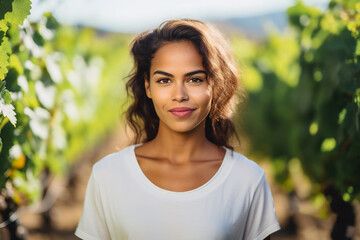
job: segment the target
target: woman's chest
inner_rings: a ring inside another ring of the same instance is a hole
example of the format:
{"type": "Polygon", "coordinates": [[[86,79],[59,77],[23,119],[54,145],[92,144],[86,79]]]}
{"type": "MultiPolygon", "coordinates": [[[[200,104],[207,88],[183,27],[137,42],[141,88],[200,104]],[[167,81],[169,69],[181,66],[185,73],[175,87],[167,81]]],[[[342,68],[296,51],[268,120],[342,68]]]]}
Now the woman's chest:
{"type": "Polygon", "coordinates": [[[222,163],[222,160],[218,160],[199,162],[195,162],[185,165],[173,165],[159,162],[149,161],[143,161],[139,158],[139,164],[143,173],[149,181],[150,181],[155,185],[160,188],[171,191],[180,192],[189,191],[200,187],[208,182],[212,179],[219,169],[222,163]]]}

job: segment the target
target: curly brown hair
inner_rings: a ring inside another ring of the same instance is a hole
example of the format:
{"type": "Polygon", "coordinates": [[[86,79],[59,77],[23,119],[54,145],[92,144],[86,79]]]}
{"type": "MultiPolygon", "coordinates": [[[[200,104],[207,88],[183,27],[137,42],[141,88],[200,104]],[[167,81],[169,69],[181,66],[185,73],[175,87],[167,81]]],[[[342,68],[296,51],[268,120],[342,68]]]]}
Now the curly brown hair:
{"type": "Polygon", "coordinates": [[[208,140],[219,146],[223,146],[233,149],[230,143],[231,138],[235,136],[239,141],[231,117],[237,102],[236,92],[238,91],[240,97],[245,98],[246,95],[244,89],[239,87],[238,81],[239,77],[238,68],[231,51],[229,45],[219,31],[212,26],[197,20],[185,19],[180,20],[170,20],[163,23],[156,29],[144,32],[138,35],[132,42],[131,53],[134,59],[134,68],[130,75],[126,87],[128,95],[134,99],[126,114],[126,119],[135,134],[134,143],[147,142],[155,138],[158,131],[159,119],[156,113],[151,99],[147,97],[144,85],[144,81],[150,77],[150,71],[151,61],[156,51],[165,44],[170,42],[187,41],[191,41],[203,59],[203,65],[207,73],[208,80],[213,92],[212,106],[209,114],[206,119],[205,133],[208,140]]]}

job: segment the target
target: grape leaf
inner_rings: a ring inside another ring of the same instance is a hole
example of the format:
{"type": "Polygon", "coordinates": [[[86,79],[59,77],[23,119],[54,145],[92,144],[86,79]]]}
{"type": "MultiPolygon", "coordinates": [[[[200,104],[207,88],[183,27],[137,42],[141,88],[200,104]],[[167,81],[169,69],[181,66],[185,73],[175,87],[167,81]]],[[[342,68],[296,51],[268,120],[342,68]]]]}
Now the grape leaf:
{"type": "Polygon", "coordinates": [[[3,19],[1,20],[0,21],[0,44],[1,46],[3,37],[5,37],[5,35],[8,29],[7,22],[7,21],[3,19]]]}
{"type": "Polygon", "coordinates": [[[46,28],[47,28],[51,30],[55,30],[55,29],[59,28],[60,25],[57,20],[53,17],[51,13],[50,14],[49,12],[44,14],[44,17],[46,17],[46,28]]]}
{"type": "Polygon", "coordinates": [[[7,67],[9,66],[9,55],[7,54],[11,53],[11,47],[7,37],[4,37],[1,45],[0,46],[0,81],[4,79],[8,71],[7,67]]]}
{"type": "Polygon", "coordinates": [[[30,13],[31,5],[31,1],[29,0],[14,0],[12,4],[12,11],[5,14],[5,20],[6,20],[12,24],[18,25],[22,25],[25,19],[30,13]]]}
{"type": "Polygon", "coordinates": [[[0,31],[0,46],[2,44],[2,40],[5,35],[6,34],[2,31],[0,31]]]}
{"type": "Polygon", "coordinates": [[[6,32],[8,28],[7,23],[7,21],[3,19],[1,19],[0,22],[0,30],[6,32]]]}
{"type": "Polygon", "coordinates": [[[20,42],[20,34],[19,27],[17,25],[14,25],[10,26],[6,33],[6,38],[7,36],[12,46],[15,46],[19,44],[20,42]]]}
{"type": "Polygon", "coordinates": [[[4,90],[6,86],[5,87],[6,83],[5,81],[0,81],[0,93],[4,90]]]}
{"type": "Polygon", "coordinates": [[[10,92],[6,89],[3,89],[0,94],[0,97],[3,99],[5,104],[11,104],[12,100],[10,92]]]}
{"type": "Polygon", "coordinates": [[[14,106],[11,104],[6,104],[4,100],[0,96],[0,114],[2,114],[9,119],[11,123],[12,123],[14,127],[16,126],[16,122],[17,120],[15,116],[17,114],[12,110],[14,110],[14,106]]]}
{"type": "Polygon", "coordinates": [[[9,61],[9,68],[12,68],[17,71],[18,74],[21,75],[23,74],[24,70],[19,58],[16,54],[11,54],[9,61]]]}
{"type": "Polygon", "coordinates": [[[7,21],[3,19],[1,20],[0,21],[0,33],[2,33],[2,36],[0,38],[0,43],[1,45],[1,41],[8,29],[7,22],[7,21]]]}

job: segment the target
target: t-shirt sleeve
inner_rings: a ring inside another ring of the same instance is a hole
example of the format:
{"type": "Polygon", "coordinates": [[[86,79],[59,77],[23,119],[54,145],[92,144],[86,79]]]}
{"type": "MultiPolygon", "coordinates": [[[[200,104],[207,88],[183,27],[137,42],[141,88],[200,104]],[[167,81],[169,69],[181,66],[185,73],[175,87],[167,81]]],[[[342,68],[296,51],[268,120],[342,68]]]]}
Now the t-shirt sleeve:
{"type": "Polygon", "coordinates": [[[248,214],[247,222],[245,227],[244,238],[242,239],[249,240],[263,240],[272,233],[280,229],[280,226],[277,219],[276,215],[272,196],[270,188],[267,181],[264,172],[259,183],[256,188],[253,196],[248,214]]]}
{"type": "Polygon", "coordinates": [[[104,213],[103,206],[100,195],[100,191],[95,175],[94,170],[90,177],[87,187],[84,203],[82,215],[80,219],[79,223],[75,232],[75,235],[82,239],[87,240],[97,240],[110,239],[108,231],[106,225],[104,213]]]}

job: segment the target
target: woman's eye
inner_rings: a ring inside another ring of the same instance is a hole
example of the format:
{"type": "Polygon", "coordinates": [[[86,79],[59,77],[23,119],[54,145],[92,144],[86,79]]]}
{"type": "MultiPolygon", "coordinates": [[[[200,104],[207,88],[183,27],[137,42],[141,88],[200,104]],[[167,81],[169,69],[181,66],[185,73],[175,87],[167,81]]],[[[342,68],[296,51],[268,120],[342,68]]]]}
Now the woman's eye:
{"type": "Polygon", "coordinates": [[[164,78],[165,79],[160,79],[155,82],[162,84],[169,83],[170,83],[170,79],[164,78]]]}
{"type": "Polygon", "coordinates": [[[199,78],[191,78],[190,77],[189,82],[194,83],[199,83],[203,82],[203,80],[199,78]]]}

